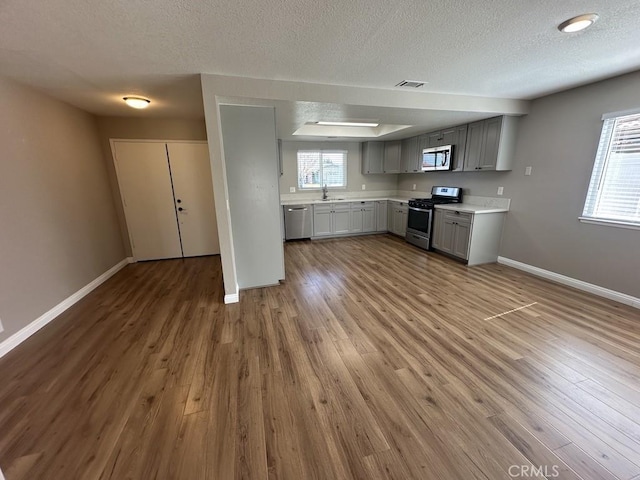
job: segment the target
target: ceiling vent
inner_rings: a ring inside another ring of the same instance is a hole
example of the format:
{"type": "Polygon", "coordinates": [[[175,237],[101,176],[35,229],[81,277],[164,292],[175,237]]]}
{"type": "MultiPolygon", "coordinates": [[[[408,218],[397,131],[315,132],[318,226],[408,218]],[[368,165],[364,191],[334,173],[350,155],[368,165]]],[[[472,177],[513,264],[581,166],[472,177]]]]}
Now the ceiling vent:
{"type": "Polygon", "coordinates": [[[426,82],[414,81],[408,80],[404,80],[395,85],[397,87],[415,88],[419,88],[423,87],[426,82]]]}

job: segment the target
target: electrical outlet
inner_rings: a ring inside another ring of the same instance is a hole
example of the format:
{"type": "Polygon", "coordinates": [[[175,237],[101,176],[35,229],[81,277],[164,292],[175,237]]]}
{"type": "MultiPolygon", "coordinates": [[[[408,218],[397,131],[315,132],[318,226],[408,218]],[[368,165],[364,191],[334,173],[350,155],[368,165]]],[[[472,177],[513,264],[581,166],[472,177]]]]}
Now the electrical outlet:
{"type": "Polygon", "coordinates": [[[366,190],[366,184],[362,184],[362,190],[366,190]]]}
{"type": "Polygon", "coordinates": [[[294,193],[296,192],[296,188],[294,187],[290,187],[290,193],[294,193]]]}
{"type": "Polygon", "coordinates": [[[525,169],[525,176],[530,176],[532,173],[532,168],[531,166],[527,166],[525,169]]]}
{"type": "Polygon", "coordinates": [[[417,184],[416,186],[416,184],[412,184],[412,190],[415,191],[416,189],[417,184]]]}
{"type": "Polygon", "coordinates": [[[1,334],[4,330],[4,327],[3,327],[1,319],[0,320],[0,332],[1,334]]]}
{"type": "Polygon", "coordinates": [[[504,189],[505,188],[501,186],[497,188],[497,195],[503,195],[504,189]]]}

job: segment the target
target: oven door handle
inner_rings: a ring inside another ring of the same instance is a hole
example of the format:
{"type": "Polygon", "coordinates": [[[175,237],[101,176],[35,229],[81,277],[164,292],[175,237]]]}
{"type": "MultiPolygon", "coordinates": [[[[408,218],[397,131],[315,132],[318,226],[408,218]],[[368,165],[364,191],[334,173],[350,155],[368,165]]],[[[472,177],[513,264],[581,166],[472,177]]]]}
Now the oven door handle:
{"type": "Polygon", "coordinates": [[[421,212],[429,212],[432,210],[430,209],[421,209],[414,207],[408,207],[410,211],[411,210],[421,212]]]}

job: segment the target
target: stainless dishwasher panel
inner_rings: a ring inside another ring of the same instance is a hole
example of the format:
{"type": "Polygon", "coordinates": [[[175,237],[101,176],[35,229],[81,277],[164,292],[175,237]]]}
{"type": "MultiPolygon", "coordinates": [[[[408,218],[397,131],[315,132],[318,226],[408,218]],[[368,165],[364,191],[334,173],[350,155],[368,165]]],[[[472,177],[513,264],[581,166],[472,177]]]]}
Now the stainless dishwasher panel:
{"type": "Polygon", "coordinates": [[[313,235],[313,213],[311,205],[288,205],[283,206],[285,223],[285,240],[309,238],[313,235]]]}

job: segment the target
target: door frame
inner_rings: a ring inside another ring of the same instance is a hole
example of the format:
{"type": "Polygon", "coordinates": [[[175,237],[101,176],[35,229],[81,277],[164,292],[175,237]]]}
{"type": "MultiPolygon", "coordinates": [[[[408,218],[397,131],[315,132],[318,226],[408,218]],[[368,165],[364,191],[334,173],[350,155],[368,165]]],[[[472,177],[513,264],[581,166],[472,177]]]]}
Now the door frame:
{"type": "Polygon", "coordinates": [[[138,261],[133,252],[132,240],[129,225],[126,216],[123,194],[120,185],[120,173],[118,169],[118,165],[116,160],[115,147],[115,142],[140,143],[161,143],[165,144],[172,143],[201,144],[208,144],[208,140],[174,140],[152,139],[113,138],[109,138],[109,143],[111,151],[111,155],[112,161],[116,175],[116,182],[120,199],[120,204],[127,232],[127,237],[129,241],[129,246],[131,254],[131,262],[134,263],[138,261]]]}

